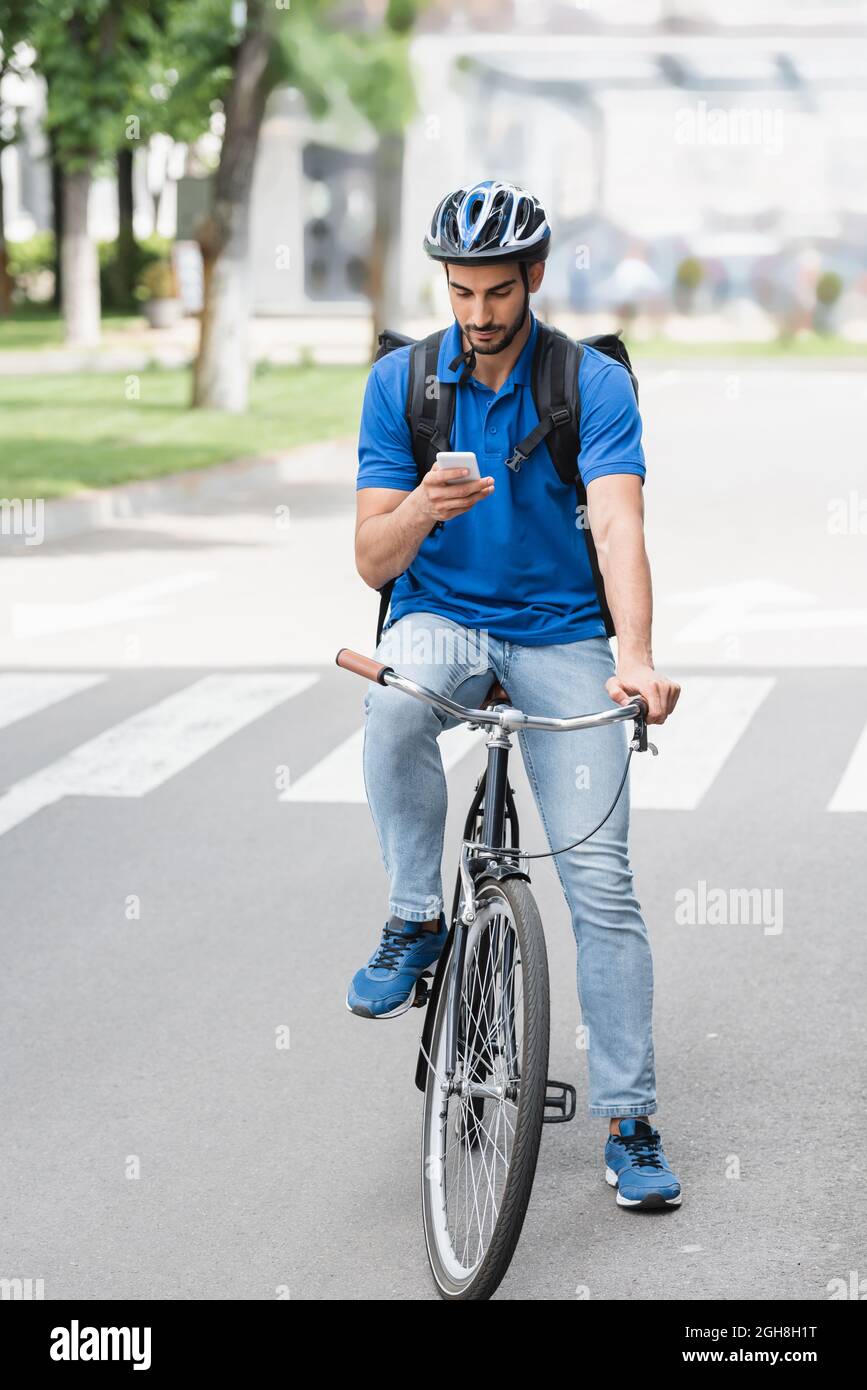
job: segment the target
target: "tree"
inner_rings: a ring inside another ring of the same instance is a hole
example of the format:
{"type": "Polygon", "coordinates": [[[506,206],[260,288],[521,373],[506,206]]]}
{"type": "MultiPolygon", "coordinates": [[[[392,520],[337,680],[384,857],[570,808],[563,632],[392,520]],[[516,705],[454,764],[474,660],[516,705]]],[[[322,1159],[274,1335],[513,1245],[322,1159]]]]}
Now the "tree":
{"type": "Polygon", "coordinates": [[[344,36],[344,66],[350,100],[376,132],[377,142],[374,154],[374,229],[369,262],[368,292],[372,308],[372,357],[375,352],[378,336],[384,327],[396,323],[400,307],[399,284],[399,257],[405,128],[417,109],[409,49],[412,30],[428,0],[389,0],[383,22],[371,31],[344,36]]]}
{"type": "Polygon", "coordinates": [[[0,317],[7,317],[11,311],[13,282],[8,270],[8,250],[6,241],[4,188],[2,178],[2,152],[19,138],[18,113],[16,108],[2,99],[3,80],[10,76],[23,77],[29,69],[31,59],[22,49],[32,22],[32,5],[29,0],[4,0],[0,5],[0,317]]]}
{"type": "Polygon", "coordinates": [[[36,65],[47,83],[46,127],[54,156],[62,171],[61,301],[68,343],[91,344],[100,340],[99,270],[96,246],[88,231],[88,200],[94,176],[112,163],[124,137],[131,102],[160,48],[160,27],[164,6],[157,0],[34,0],[32,37],[37,53],[36,65]]]}
{"type": "Polygon", "coordinates": [[[277,80],[277,52],[270,15],[260,0],[247,0],[245,25],[233,56],[232,75],[225,102],[225,127],[211,213],[197,231],[203,258],[204,293],[199,352],[193,370],[193,404],[231,411],[246,410],[249,386],[248,377],[247,327],[249,318],[249,217],[253,170],[266,100],[277,80]]]}
{"type": "MultiPolygon", "coordinates": [[[[409,61],[409,33],[425,0],[388,0],[383,20],[359,26],[356,5],[349,12],[334,0],[294,0],[270,7],[257,0],[248,0],[243,28],[239,29],[231,60],[231,75],[224,98],[225,126],[211,214],[198,231],[204,265],[204,302],[199,353],[194,370],[193,405],[242,412],[247,406],[249,383],[247,337],[250,309],[249,222],[253,169],[267,98],[278,85],[297,87],[314,117],[326,114],[340,90],[376,131],[376,223],[369,290],[374,301],[374,322],[380,325],[393,302],[397,258],[390,254],[398,236],[404,126],[415,108],[409,61]]],[[[189,4],[186,14],[195,22],[198,5],[189,4]]],[[[199,0],[213,7],[217,0],[199,0]]]]}

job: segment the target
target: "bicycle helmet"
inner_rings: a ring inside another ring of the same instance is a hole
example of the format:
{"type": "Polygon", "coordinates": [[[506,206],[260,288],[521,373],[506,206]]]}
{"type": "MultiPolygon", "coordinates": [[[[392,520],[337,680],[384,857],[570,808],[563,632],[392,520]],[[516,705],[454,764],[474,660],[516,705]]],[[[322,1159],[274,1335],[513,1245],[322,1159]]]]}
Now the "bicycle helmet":
{"type": "Polygon", "coordinates": [[[515,260],[527,262],[545,260],[548,254],[551,234],[544,207],[534,195],[512,183],[498,180],[486,180],[446,195],[438,205],[424,240],[424,250],[432,259],[467,264],[490,263],[515,260]]]}

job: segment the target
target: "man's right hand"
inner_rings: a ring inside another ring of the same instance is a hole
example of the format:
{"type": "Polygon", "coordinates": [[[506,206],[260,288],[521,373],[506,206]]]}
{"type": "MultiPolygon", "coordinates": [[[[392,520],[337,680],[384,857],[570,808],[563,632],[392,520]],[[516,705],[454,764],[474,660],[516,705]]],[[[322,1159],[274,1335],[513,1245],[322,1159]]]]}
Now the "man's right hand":
{"type": "Polygon", "coordinates": [[[430,469],[412,495],[423,516],[432,522],[445,521],[466,512],[494,491],[494,478],[489,476],[466,482],[448,483],[446,479],[452,477],[465,477],[468,471],[463,468],[435,468],[430,469]]]}

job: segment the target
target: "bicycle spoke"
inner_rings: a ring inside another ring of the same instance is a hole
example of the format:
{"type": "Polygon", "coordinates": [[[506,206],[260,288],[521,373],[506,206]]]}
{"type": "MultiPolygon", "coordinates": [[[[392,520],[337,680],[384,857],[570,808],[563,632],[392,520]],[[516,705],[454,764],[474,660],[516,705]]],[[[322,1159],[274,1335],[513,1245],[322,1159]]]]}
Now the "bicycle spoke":
{"type": "MultiPolygon", "coordinates": [[[[506,1094],[507,1088],[519,1087],[521,1078],[508,1074],[509,1055],[521,1056],[520,1026],[523,993],[519,954],[511,925],[502,909],[491,913],[469,943],[460,989],[457,1070],[456,1080],[465,1085],[488,1083],[500,1089],[501,1095],[486,1097],[456,1093],[443,1100],[441,1124],[442,1203],[445,1225],[456,1260],[461,1268],[471,1269],[480,1263],[497,1223],[517,1124],[518,1102],[506,1094]],[[512,947],[507,969],[506,943],[510,938],[512,947]]],[[[432,1058],[426,1060],[436,1075],[437,1067],[432,1058]]]]}

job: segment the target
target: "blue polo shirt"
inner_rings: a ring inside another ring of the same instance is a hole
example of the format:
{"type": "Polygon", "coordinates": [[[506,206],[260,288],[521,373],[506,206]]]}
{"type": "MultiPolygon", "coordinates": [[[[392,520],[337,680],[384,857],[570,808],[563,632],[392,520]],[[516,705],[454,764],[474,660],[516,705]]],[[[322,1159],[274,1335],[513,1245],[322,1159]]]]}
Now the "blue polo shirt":
{"type": "MultiPolygon", "coordinates": [[[[495,491],[462,515],[452,518],[422,542],[408,570],[394,582],[388,626],[410,612],[431,610],[470,628],[483,628],[494,638],[530,645],[566,643],[605,634],[574,485],[561,482],[544,440],[515,473],[504,464],[518,442],[539,423],[531,391],[531,366],[538,324],[531,312],[531,333],[510,375],[497,393],[473,377],[457,393],[451,449],[476,452],[482,476],[494,476],[495,491]]],[[[626,369],[593,348],[585,347],[579,369],[581,405],[581,449],[577,459],[585,486],[599,476],[615,473],[645,474],[640,415],[626,369]]],[[[389,488],[410,492],[419,485],[405,413],[411,347],[397,348],[373,365],[367,381],[361,417],[356,488],[389,488]]],[[[457,322],[444,334],[437,366],[440,381],[456,381],[461,371],[450,372],[448,365],[463,348],[457,322]]]]}

